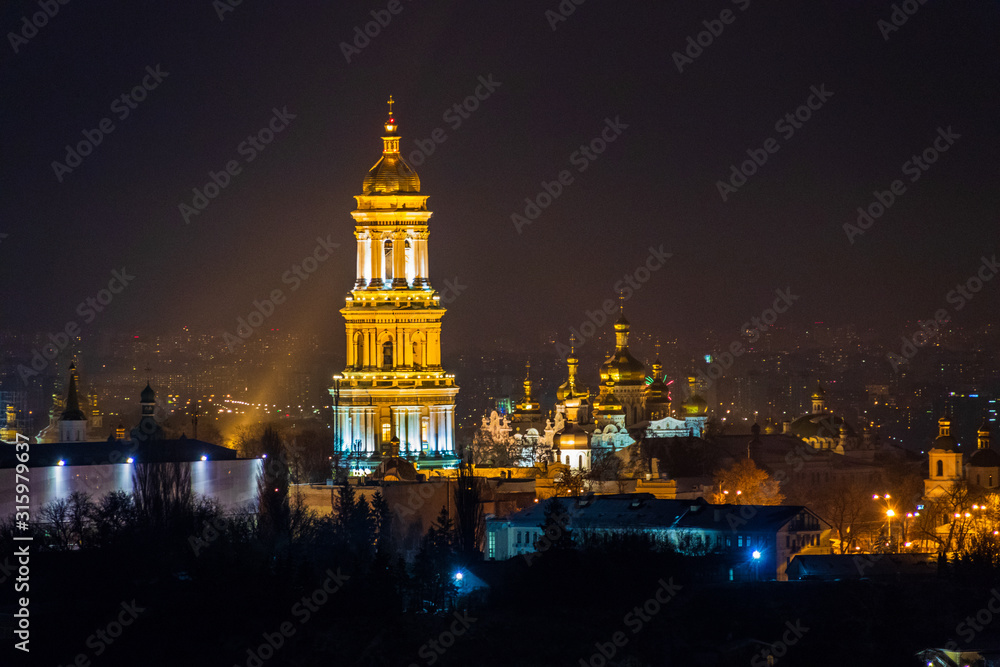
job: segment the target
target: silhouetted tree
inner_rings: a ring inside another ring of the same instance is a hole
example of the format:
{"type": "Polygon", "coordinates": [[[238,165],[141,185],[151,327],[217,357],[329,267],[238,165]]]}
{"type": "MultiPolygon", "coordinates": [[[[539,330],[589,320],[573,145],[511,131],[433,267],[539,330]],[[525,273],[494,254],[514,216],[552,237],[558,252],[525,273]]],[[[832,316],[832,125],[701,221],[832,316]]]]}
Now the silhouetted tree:
{"type": "Polygon", "coordinates": [[[453,577],[455,564],[454,553],[454,527],[446,507],[443,506],[437,518],[423,539],[421,548],[414,563],[413,585],[422,609],[432,611],[444,609],[457,591],[453,577]]]}
{"type": "Polygon", "coordinates": [[[389,556],[394,550],[392,527],[393,514],[385,498],[379,489],[372,497],[371,510],[374,528],[376,550],[378,554],[389,556]]]}
{"type": "Polygon", "coordinates": [[[291,511],[289,501],[289,475],[286,452],[281,438],[276,430],[266,427],[260,440],[263,458],[263,470],[258,480],[258,536],[270,550],[288,543],[290,537],[291,511]]]}

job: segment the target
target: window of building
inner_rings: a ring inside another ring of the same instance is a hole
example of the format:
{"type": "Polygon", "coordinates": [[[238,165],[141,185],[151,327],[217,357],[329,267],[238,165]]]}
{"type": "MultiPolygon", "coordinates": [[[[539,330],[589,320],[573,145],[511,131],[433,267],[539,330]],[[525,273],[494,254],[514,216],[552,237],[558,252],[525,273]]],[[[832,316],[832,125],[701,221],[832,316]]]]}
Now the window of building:
{"type": "Polygon", "coordinates": [[[391,424],[388,422],[383,422],[381,427],[382,435],[382,442],[389,442],[391,439],[391,424]]]}
{"type": "Polygon", "coordinates": [[[737,546],[742,548],[743,544],[743,537],[744,536],[741,535],[737,536],[737,546]]]}
{"type": "Polygon", "coordinates": [[[496,536],[495,532],[488,532],[487,557],[491,559],[495,558],[496,544],[496,536]]]}
{"type": "Polygon", "coordinates": [[[520,531],[516,531],[516,544],[519,545],[522,543],[522,531],[518,530],[520,531]]]}
{"type": "Polygon", "coordinates": [[[726,544],[726,547],[731,547],[732,545],[732,538],[729,536],[727,536],[725,540],[726,544]]]}
{"type": "Polygon", "coordinates": [[[425,443],[429,442],[429,417],[422,417],[421,422],[421,442],[425,443]]]}
{"type": "Polygon", "coordinates": [[[383,343],[382,349],[383,357],[383,361],[382,365],[384,369],[391,368],[393,365],[393,344],[391,340],[388,340],[383,343]]]}
{"type": "Polygon", "coordinates": [[[943,461],[939,460],[938,460],[936,464],[936,476],[941,477],[942,477],[944,473],[943,470],[944,466],[943,465],[943,461]]]}

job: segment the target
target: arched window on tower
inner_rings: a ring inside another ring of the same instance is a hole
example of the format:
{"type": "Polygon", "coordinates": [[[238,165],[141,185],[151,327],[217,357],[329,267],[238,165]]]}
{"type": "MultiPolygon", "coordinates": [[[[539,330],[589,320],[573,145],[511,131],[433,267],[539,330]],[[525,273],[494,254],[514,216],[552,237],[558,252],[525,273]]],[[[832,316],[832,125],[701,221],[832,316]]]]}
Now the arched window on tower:
{"type": "Polygon", "coordinates": [[[421,338],[417,337],[412,344],[413,366],[421,369],[425,364],[423,356],[423,343],[421,338]]]}
{"type": "Polygon", "coordinates": [[[391,340],[388,340],[383,343],[382,350],[382,365],[383,369],[387,369],[393,367],[393,344],[391,340]]]}
{"type": "Polygon", "coordinates": [[[943,477],[944,473],[943,471],[944,469],[943,461],[938,459],[936,466],[936,476],[943,477]]]}
{"type": "Polygon", "coordinates": [[[355,353],[355,369],[360,370],[364,365],[364,353],[363,336],[360,332],[355,334],[354,342],[355,346],[354,355],[355,353]]]}

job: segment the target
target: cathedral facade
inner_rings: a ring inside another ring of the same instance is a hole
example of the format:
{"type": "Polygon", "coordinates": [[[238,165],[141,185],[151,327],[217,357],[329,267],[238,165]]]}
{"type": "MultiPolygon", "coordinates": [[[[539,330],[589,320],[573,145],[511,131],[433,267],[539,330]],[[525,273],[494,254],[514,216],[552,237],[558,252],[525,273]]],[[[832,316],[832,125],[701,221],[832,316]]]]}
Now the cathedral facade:
{"type": "Polygon", "coordinates": [[[420,194],[420,177],[400,156],[398,128],[390,104],[390,113],[384,128],[382,156],[365,178],[353,212],[357,245],[356,281],[341,310],[346,325],[346,367],[330,387],[334,408],[337,447],[349,456],[356,470],[376,467],[383,456],[402,456],[415,462],[419,468],[455,466],[455,401],[459,388],[441,365],[441,326],[446,311],[429,279],[429,223],[428,196],[420,194]]]}

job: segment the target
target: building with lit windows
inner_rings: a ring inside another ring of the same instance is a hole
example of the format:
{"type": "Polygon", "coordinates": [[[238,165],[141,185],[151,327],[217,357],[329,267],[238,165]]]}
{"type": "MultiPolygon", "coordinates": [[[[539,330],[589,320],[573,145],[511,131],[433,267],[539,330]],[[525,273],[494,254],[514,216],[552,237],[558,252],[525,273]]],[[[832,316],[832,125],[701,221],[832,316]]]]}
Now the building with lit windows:
{"type": "Polygon", "coordinates": [[[429,224],[428,196],[420,194],[420,178],[399,153],[400,135],[391,108],[384,129],[382,155],[363,181],[362,194],[355,196],[357,206],[353,213],[357,246],[356,281],[342,310],[346,327],[346,366],[331,388],[337,445],[351,457],[354,470],[376,468],[383,456],[394,455],[413,461],[418,468],[453,467],[459,462],[455,454],[455,402],[459,389],[452,374],[447,373],[441,365],[441,330],[445,309],[429,280],[429,224]]]}
{"type": "MultiPolygon", "coordinates": [[[[786,579],[786,567],[797,554],[827,554],[831,553],[830,526],[804,506],[713,505],[700,498],[692,500],[658,499],[647,493],[602,495],[563,499],[567,514],[560,520],[577,544],[617,536],[646,536],[653,542],[690,556],[715,556],[723,570],[718,575],[725,579],[786,579]]],[[[544,503],[536,503],[506,517],[487,520],[486,560],[504,560],[547,549],[544,531],[546,507],[544,503]]]]}

